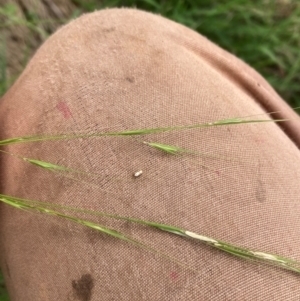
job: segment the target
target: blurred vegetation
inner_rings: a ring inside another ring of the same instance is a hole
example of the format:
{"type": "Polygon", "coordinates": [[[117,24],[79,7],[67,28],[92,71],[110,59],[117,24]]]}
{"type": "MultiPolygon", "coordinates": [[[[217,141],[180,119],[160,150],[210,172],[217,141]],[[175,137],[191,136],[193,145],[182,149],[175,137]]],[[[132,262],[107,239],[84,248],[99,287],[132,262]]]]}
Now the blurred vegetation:
{"type": "MultiPolygon", "coordinates": [[[[49,1],[45,1],[49,7],[43,7],[43,1],[8,1],[0,0],[0,96],[4,94],[20,73],[37,47],[59,26],[78,16],[84,12],[88,12],[107,7],[134,7],[160,14],[185,25],[199,32],[248,63],[264,76],[280,95],[293,107],[300,106],[300,57],[299,53],[300,45],[300,1],[296,0],[177,0],[87,0],[77,0],[49,1]],[[22,8],[18,3],[23,3],[22,8]]],[[[0,301],[8,300],[7,296],[3,289],[3,280],[0,274],[0,301]]]]}
{"type": "Polygon", "coordinates": [[[300,105],[299,95],[300,89],[300,57],[299,53],[300,43],[300,1],[294,0],[215,0],[160,0],[102,0],[69,0],[67,10],[61,10],[61,14],[51,15],[46,18],[39,13],[39,5],[27,10],[23,15],[19,14],[14,3],[3,5],[0,9],[0,29],[12,27],[26,27],[27,32],[39,42],[32,42],[31,38],[26,38],[23,44],[23,56],[19,61],[18,73],[14,72],[7,72],[13,59],[8,55],[9,43],[4,37],[0,38],[0,96],[4,93],[22,70],[31,55],[31,49],[34,49],[47,38],[56,27],[79,15],[83,12],[91,11],[107,7],[135,7],[160,14],[188,26],[204,35],[222,47],[233,53],[248,63],[264,76],[281,96],[294,107],[300,105]]]}
{"type": "Polygon", "coordinates": [[[3,277],[0,272],[0,300],[3,301],[9,301],[9,297],[7,291],[6,291],[3,277]]]}
{"type": "Polygon", "coordinates": [[[92,11],[96,8],[119,6],[132,6],[160,14],[185,25],[204,35],[214,42],[245,61],[262,74],[282,97],[294,107],[300,105],[300,57],[299,53],[300,45],[300,1],[284,0],[219,0],[177,0],[171,1],[143,0],[138,1],[130,0],[116,1],[110,0],[103,1],[101,5],[97,6],[97,1],[89,1],[73,0],[76,4],[87,10],[92,11]]]}

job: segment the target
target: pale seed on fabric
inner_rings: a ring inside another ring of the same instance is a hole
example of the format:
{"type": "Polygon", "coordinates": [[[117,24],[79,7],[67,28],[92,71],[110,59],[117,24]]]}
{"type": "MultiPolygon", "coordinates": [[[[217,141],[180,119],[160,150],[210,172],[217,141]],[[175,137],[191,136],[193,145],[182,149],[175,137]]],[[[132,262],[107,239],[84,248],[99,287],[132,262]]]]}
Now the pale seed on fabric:
{"type": "Polygon", "coordinates": [[[135,176],[133,177],[137,177],[136,178],[141,176],[143,172],[144,171],[140,170],[138,171],[133,174],[135,176]]]}

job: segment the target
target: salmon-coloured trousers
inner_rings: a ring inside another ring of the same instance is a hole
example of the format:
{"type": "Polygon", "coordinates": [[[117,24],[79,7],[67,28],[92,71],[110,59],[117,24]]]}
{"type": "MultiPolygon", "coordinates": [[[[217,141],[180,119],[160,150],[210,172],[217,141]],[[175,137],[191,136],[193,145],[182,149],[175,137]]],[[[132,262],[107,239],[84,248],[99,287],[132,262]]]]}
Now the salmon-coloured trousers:
{"type": "MultiPolygon", "coordinates": [[[[168,224],[253,250],[266,252],[300,260],[300,119],[259,74],[243,62],[192,30],[159,16],[133,9],[107,9],[83,16],[61,28],[42,45],[17,81],[0,101],[0,139],[37,135],[85,134],[192,125],[248,116],[252,119],[284,118],[290,120],[283,122],[255,123],[205,127],[134,136],[106,136],[15,144],[0,148],[21,157],[32,158],[82,171],[78,173],[52,172],[5,153],[0,153],[0,193],[21,198],[65,205],[168,224]],[[150,142],[176,146],[190,151],[175,155],[150,146],[150,142]],[[270,116],[266,112],[279,112],[270,116]],[[134,176],[141,169],[142,175],[134,176]]],[[[104,300],[140,301],[177,300],[191,301],[202,300],[300,300],[300,277],[295,273],[235,257],[201,243],[158,230],[124,221],[73,212],[69,214],[116,229],[146,244],[147,249],[58,217],[24,211],[0,204],[0,249],[1,269],[12,301],[93,301],[104,300]]]]}

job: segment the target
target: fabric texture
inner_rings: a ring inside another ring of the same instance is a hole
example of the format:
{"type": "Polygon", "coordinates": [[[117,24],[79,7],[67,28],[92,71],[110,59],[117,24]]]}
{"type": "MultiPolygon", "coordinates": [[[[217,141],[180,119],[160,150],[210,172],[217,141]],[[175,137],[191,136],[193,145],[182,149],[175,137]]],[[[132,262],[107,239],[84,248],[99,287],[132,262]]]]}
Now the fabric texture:
{"type": "MultiPolygon", "coordinates": [[[[42,45],[17,81],[0,101],[0,139],[23,136],[68,133],[72,134],[189,125],[229,118],[263,114],[272,111],[281,111],[275,117],[288,118],[290,122],[221,126],[132,137],[102,137],[10,145],[4,149],[22,156],[46,161],[90,172],[72,178],[49,172],[11,156],[1,154],[0,193],[24,198],[80,207],[169,224],[238,245],[300,260],[300,193],[299,188],[300,168],[300,119],[274,91],[264,79],[246,64],[190,29],[159,16],[132,9],[108,9],[85,15],[61,28],[42,45]],[[149,147],[143,141],[176,145],[202,154],[169,155],[149,147]],[[139,170],[144,172],[139,178],[132,177],[139,170]]],[[[0,244],[1,266],[12,301],[69,300],[75,301],[118,300],[130,301],[151,300],[300,300],[299,275],[268,266],[253,263],[223,253],[208,246],[145,227],[94,216],[92,220],[118,229],[162,252],[157,254],[109,236],[55,217],[21,211],[0,204],[0,244]],[[164,257],[165,253],[178,259],[182,264],[164,257]]],[[[268,114],[252,117],[266,119],[268,114]]]]}

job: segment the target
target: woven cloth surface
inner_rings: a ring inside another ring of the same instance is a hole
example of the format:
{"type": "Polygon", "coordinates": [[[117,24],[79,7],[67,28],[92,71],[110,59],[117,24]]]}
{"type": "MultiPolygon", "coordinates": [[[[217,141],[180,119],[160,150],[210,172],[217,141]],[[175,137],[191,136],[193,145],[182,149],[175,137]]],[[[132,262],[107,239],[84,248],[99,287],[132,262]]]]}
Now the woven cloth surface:
{"type": "MultiPolygon", "coordinates": [[[[109,9],[85,15],[61,28],[43,44],[20,77],[0,102],[0,125],[1,139],[31,135],[91,133],[190,125],[230,118],[254,115],[256,119],[268,119],[267,111],[280,111],[279,117],[293,119],[279,126],[275,123],[249,124],[201,128],[130,137],[100,137],[10,145],[6,150],[28,158],[33,158],[89,172],[74,179],[44,170],[11,156],[1,155],[0,185],[1,193],[18,197],[62,204],[134,217],[172,225],[252,249],[278,254],[300,260],[300,195],[299,191],[300,165],[300,120],[262,77],[240,60],[223,50],[192,30],[156,15],[132,9],[109,9]],[[143,141],[175,145],[196,152],[179,156],[167,154],[146,145],[143,141]],[[139,170],[144,171],[140,177],[132,177],[139,170]]],[[[245,261],[223,253],[208,246],[145,227],[93,216],[92,220],[115,228],[134,237],[159,251],[155,254],[132,244],[55,217],[21,211],[0,204],[0,245],[1,265],[12,301],[69,300],[79,301],[114,300],[134,301],[147,300],[300,300],[299,276],[290,272],[245,261]],[[177,258],[183,265],[167,258],[164,254],[177,258]]]]}

